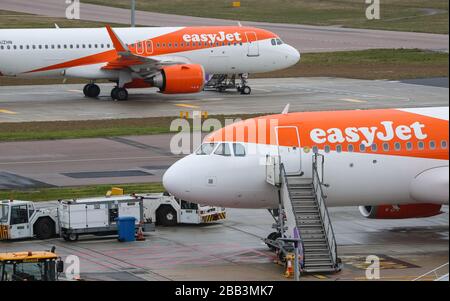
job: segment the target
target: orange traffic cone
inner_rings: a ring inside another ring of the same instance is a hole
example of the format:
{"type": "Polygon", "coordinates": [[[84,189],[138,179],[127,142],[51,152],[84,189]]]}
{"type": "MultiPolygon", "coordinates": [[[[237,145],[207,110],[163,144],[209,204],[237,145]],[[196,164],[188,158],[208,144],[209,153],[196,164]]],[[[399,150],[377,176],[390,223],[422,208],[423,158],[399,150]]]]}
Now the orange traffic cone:
{"type": "Polygon", "coordinates": [[[137,237],[136,240],[139,241],[145,241],[145,239],[144,234],[142,228],[142,223],[140,223],[138,229],[137,233],[137,237]]]}

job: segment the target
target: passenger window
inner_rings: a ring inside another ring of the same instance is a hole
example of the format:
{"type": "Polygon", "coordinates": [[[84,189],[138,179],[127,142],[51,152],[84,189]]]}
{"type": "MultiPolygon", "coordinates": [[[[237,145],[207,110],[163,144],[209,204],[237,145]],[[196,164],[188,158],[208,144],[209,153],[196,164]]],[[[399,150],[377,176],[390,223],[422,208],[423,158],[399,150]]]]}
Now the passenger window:
{"type": "Polygon", "coordinates": [[[366,146],[364,144],[360,144],[359,148],[360,150],[360,152],[365,152],[366,150],[366,146]]]}
{"type": "Polygon", "coordinates": [[[214,154],[224,156],[231,156],[231,152],[228,143],[221,143],[218,147],[214,153],[214,154]]]}
{"type": "Polygon", "coordinates": [[[401,149],[401,144],[398,142],[397,141],[394,145],[394,147],[396,151],[400,151],[401,149]]]}
{"type": "Polygon", "coordinates": [[[418,146],[419,150],[423,150],[424,148],[424,142],[423,141],[419,141],[418,144],[418,146]]]}
{"type": "Polygon", "coordinates": [[[383,143],[383,149],[385,152],[389,151],[390,148],[388,143],[383,143]]]}
{"type": "Polygon", "coordinates": [[[430,147],[430,149],[434,150],[436,148],[436,144],[435,141],[430,141],[429,145],[430,147]]]}
{"type": "Polygon", "coordinates": [[[447,141],[443,140],[441,142],[441,148],[443,149],[447,149],[448,148],[448,144],[447,141]]]}
{"type": "Polygon", "coordinates": [[[197,155],[210,155],[213,151],[217,144],[218,143],[203,143],[196,152],[197,155]]]}
{"type": "Polygon", "coordinates": [[[329,153],[330,151],[330,146],[326,145],[324,148],[325,153],[329,153]]]}
{"type": "Polygon", "coordinates": [[[336,147],[336,151],[339,153],[343,152],[342,151],[342,146],[341,145],[337,145],[336,147]]]}
{"type": "Polygon", "coordinates": [[[376,152],[378,148],[377,146],[378,145],[374,143],[374,144],[371,145],[371,150],[372,152],[376,152]]]}
{"type": "Polygon", "coordinates": [[[242,144],[236,143],[234,143],[233,146],[234,155],[240,157],[244,157],[246,154],[245,148],[242,144]]]}
{"type": "Polygon", "coordinates": [[[407,142],[406,145],[407,150],[410,151],[411,151],[413,147],[412,148],[412,143],[411,142],[407,142]]]}
{"type": "Polygon", "coordinates": [[[318,147],[317,146],[313,146],[312,151],[313,149],[313,153],[317,154],[318,152],[318,147]]]}
{"type": "Polygon", "coordinates": [[[348,152],[353,152],[354,150],[354,146],[351,144],[349,144],[348,147],[348,152]]]}

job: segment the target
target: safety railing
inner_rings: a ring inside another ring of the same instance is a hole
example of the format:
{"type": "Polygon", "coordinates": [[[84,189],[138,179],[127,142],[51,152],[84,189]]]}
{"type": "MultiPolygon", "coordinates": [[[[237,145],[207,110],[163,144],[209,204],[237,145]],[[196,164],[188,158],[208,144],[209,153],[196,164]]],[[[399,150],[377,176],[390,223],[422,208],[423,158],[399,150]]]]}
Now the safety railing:
{"type": "Polygon", "coordinates": [[[293,213],[291,215],[286,217],[289,219],[294,221],[294,227],[297,228],[297,232],[299,236],[300,242],[300,247],[299,254],[302,259],[301,265],[303,266],[304,252],[304,246],[302,238],[301,231],[297,226],[298,222],[295,214],[294,213],[294,209],[292,203],[292,197],[291,193],[289,189],[289,184],[288,179],[285,168],[283,163],[280,163],[280,180],[282,181],[282,185],[283,189],[286,189],[289,197],[289,202],[285,202],[284,198],[283,201],[283,205],[286,212],[286,206],[289,206],[289,210],[286,213],[287,216],[289,212],[293,213]]]}
{"type": "Polygon", "coordinates": [[[313,155],[313,164],[312,176],[313,186],[318,206],[320,212],[323,225],[328,244],[332,257],[334,265],[338,264],[337,263],[337,245],[334,231],[327,207],[325,202],[326,196],[324,195],[322,187],[326,184],[323,183],[324,173],[324,156],[317,153],[313,155]],[[318,165],[318,164],[320,163],[320,169],[318,165]],[[319,169],[321,173],[319,175],[319,169]]]}
{"type": "MultiPolygon", "coordinates": [[[[444,268],[450,264],[448,262],[444,264],[422,275],[412,280],[413,281],[420,281],[424,279],[426,277],[433,274],[435,277],[435,279],[437,279],[445,275],[445,274],[440,275],[439,276],[438,271],[444,268]]],[[[446,274],[448,275],[448,270],[446,274]]]]}

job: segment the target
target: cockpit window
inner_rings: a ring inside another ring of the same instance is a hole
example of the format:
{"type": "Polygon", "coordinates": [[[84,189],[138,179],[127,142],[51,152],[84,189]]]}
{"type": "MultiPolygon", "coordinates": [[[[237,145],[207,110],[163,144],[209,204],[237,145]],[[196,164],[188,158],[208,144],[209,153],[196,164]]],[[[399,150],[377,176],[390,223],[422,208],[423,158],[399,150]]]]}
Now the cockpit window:
{"type": "Polygon", "coordinates": [[[224,156],[231,156],[231,152],[228,143],[221,143],[217,148],[214,154],[224,156]]]}
{"type": "Polygon", "coordinates": [[[281,39],[278,38],[276,39],[277,45],[282,45],[283,43],[281,39]]]}
{"type": "Polygon", "coordinates": [[[234,155],[238,157],[244,157],[246,154],[245,148],[242,144],[236,143],[234,143],[233,146],[234,155]]]}
{"type": "Polygon", "coordinates": [[[271,39],[271,44],[274,46],[277,44],[276,39],[271,39]]]}
{"type": "Polygon", "coordinates": [[[196,152],[196,155],[210,155],[213,151],[217,145],[217,143],[203,143],[198,149],[196,152]]]}

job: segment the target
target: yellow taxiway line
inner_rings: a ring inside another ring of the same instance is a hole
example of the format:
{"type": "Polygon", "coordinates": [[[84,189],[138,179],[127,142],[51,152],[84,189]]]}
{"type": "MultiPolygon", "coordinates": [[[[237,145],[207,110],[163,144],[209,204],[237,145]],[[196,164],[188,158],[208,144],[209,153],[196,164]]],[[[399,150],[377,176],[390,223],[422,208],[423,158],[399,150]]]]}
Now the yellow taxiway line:
{"type": "Polygon", "coordinates": [[[16,112],[5,109],[0,109],[0,113],[9,114],[13,115],[17,114],[16,112]]]}
{"type": "Polygon", "coordinates": [[[187,104],[175,104],[175,106],[187,108],[199,108],[199,106],[187,104]]]}

